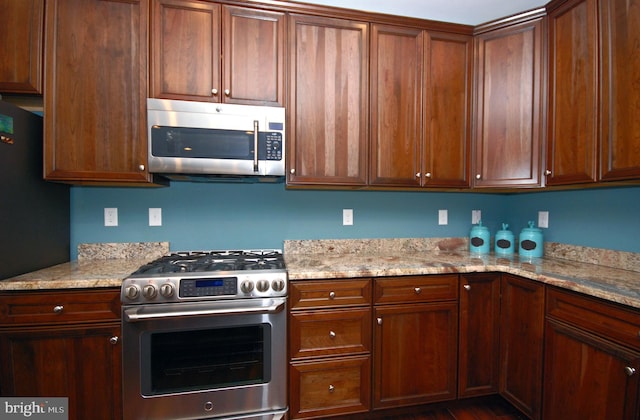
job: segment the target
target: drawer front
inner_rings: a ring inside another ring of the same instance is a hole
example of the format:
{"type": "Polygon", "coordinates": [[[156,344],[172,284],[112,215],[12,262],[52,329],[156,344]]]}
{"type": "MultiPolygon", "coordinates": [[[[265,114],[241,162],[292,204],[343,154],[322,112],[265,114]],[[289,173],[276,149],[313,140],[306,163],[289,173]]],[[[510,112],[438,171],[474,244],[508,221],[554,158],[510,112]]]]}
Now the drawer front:
{"type": "Polygon", "coordinates": [[[334,359],[307,363],[294,363],[290,366],[291,396],[290,402],[291,418],[304,418],[311,417],[322,418],[332,415],[363,412],[368,411],[370,406],[370,358],[366,356],[334,359]]]}
{"type": "Polygon", "coordinates": [[[332,355],[351,353],[365,353],[370,351],[371,343],[371,310],[367,308],[351,308],[347,309],[292,313],[290,320],[290,334],[289,341],[291,358],[297,358],[332,355]]]}
{"type": "Polygon", "coordinates": [[[628,309],[590,297],[547,287],[547,316],[582,328],[616,342],[640,350],[640,313],[631,309],[628,309]]]}
{"type": "Polygon", "coordinates": [[[388,277],[375,279],[374,301],[376,304],[393,303],[428,302],[434,301],[453,300],[458,298],[458,274],[452,274],[450,275],[408,276],[394,277],[388,277]]]}
{"type": "Polygon", "coordinates": [[[294,281],[290,283],[290,300],[292,310],[311,308],[321,308],[360,305],[369,305],[371,301],[371,279],[368,278],[364,279],[349,279],[294,281]]]}
{"type": "Polygon", "coordinates": [[[10,325],[75,323],[120,320],[120,289],[106,289],[104,290],[81,290],[67,291],[7,293],[0,295],[0,324],[10,325]]]}

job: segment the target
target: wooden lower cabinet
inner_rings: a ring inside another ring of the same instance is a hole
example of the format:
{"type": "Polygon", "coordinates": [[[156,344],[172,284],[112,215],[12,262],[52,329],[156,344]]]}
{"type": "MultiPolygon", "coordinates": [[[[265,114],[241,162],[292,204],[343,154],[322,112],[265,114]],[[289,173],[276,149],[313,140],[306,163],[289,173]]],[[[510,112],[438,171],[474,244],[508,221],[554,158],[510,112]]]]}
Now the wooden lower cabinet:
{"type": "Polygon", "coordinates": [[[293,281],[290,285],[289,344],[290,418],[324,418],[329,416],[368,412],[370,408],[371,388],[371,279],[338,279],[326,280],[293,281]]]}
{"type": "Polygon", "coordinates": [[[459,343],[458,366],[458,398],[473,397],[498,393],[499,367],[499,348],[500,286],[501,275],[497,273],[474,273],[460,275],[459,306],[459,343]]]}
{"type": "Polygon", "coordinates": [[[621,307],[569,292],[548,288],[547,293],[547,312],[545,340],[543,419],[548,420],[575,418],[586,419],[640,419],[639,391],[640,361],[640,314],[621,307]]]}
{"type": "Polygon", "coordinates": [[[410,276],[398,278],[384,278],[375,280],[375,304],[373,384],[373,406],[377,409],[414,405],[438,401],[452,400],[456,398],[458,309],[457,294],[458,275],[435,275],[433,276],[410,276]],[[396,301],[401,303],[380,304],[380,303],[396,301]],[[448,295],[441,291],[448,290],[448,295]]]}
{"type": "Polygon", "coordinates": [[[68,419],[73,420],[93,419],[116,420],[122,418],[121,392],[121,359],[119,307],[119,290],[95,292],[91,291],[73,292],[39,292],[3,293],[0,297],[0,395],[7,397],[68,397],[69,406],[68,419]]]}

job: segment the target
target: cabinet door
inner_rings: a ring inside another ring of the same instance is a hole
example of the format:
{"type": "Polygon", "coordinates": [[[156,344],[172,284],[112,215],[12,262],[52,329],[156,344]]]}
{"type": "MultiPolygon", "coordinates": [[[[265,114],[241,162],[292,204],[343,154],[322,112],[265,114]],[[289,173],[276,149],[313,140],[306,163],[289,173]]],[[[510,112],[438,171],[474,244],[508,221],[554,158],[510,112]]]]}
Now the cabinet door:
{"type": "Polygon", "coordinates": [[[640,41],[640,0],[601,0],[600,7],[602,50],[601,65],[602,80],[601,97],[602,116],[601,114],[602,132],[601,180],[606,180],[640,179],[640,118],[640,55],[638,48],[640,41]]]}
{"type": "Polygon", "coordinates": [[[430,187],[470,187],[470,127],[472,38],[468,36],[442,33],[427,32],[425,40],[425,96],[424,122],[425,140],[422,161],[422,173],[423,185],[430,187]]]}
{"type": "Polygon", "coordinates": [[[476,38],[476,127],[474,135],[475,158],[474,187],[535,187],[541,185],[541,123],[542,41],[543,19],[535,19],[531,21],[479,34],[476,38]]]}
{"type": "Polygon", "coordinates": [[[638,395],[640,364],[640,354],[559,322],[547,320],[545,336],[544,395],[543,419],[547,420],[582,419],[637,419],[640,415],[638,404],[638,395]]]}
{"type": "Polygon", "coordinates": [[[288,164],[289,168],[288,184],[299,184],[365,185],[366,179],[368,124],[368,24],[362,22],[306,16],[292,15],[290,22],[290,67],[289,71],[290,91],[289,115],[290,119],[288,164]]]}
{"type": "Polygon", "coordinates": [[[453,302],[444,303],[431,303],[381,306],[375,308],[374,347],[374,408],[383,408],[419,404],[456,399],[456,379],[458,312],[457,303],[453,302]]]}
{"type": "Polygon", "coordinates": [[[223,42],[224,82],[223,86],[224,102],[242,104],[284,106],[284,13],[264,11],[229,6],[223,8],[223,42]]]}
{"type": "Polygon", "coordinates": [[[51,0],[46,2],[46,89],[44,95],[44,124],[45,178],[51,181],[144,184],[153,179],[146,170],[147,154],[146,114],[147,80],[147,41],[148,1],[51,0]]]}
{"type": "Polygon", "coordinates": [[[150,87],[152,97],[161,98],[218,102],[222,94],[220,78],[220,36],[221,32],[220,21],[220,5],[214,3],[178,0],[152,0],[151,39],[151,74],[150,87]]]}
{"type": "Polygon", "coordinates": [[[556,185],[594,182],[597,178],[597,131],[598,41],[596,0],[574,0],[563,4],[560,8],[551,11],[549,15],[549,85],[547,163],[545,172],[547,185],[556,185]]]}
{"type": "Polygon", "coordinates": [[[0,386],[4,396],[69,397],[69,420],[93,419],[116,420],[122,418],[121,388],[121,348],[119,344],[120,323],[96,327],[36,327],[5,330],[0,334],[0,352],[3,356],[0,361],[0,386]]]}
{"type": "Polygon", "coordinates": [[[502,298],[501,303],[500,342],[500,378],[499,389],[502,396],[532,419],[540,419],[544,314],[544,284],[503,273],[501,287],[502,298]]]}
{"type": "Polygon", "coordinates": [[[44,0],[0,0],[0,25],[3,29],[0,33],[0,78],[0,92],[15,93],[42,94],[42,66],[44,11],[44,0]]]}
{"type": "Polygon", "coordinates": [[[421,121],[422,109],[422,84],[424,35],[422,30],[417,29],[378,25],[372,25],[371,75],[371,107],[372,122],[370,176],[370,184],[375,185],[402,186],[421,186],[421,164],[422,125],[421,121]]]}
{"type": "Polygon", "coordinates": [[[466,274],[460,276],[460,295],[459,310],[460,316],[458,370],[458,397],[466,397],[493,394],[498,392],[499,366],[499,360],[497,356],[499,352],[500,286],[500,274],[466,274]]]}

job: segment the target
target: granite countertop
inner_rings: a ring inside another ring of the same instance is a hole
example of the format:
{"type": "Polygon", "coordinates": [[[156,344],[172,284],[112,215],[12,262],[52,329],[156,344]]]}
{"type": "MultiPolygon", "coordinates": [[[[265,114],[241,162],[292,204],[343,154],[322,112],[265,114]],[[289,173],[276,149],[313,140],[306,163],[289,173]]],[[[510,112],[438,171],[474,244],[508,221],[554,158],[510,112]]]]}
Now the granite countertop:
{"type": "MultiPolygon", "coordinates": [[[[545,243],[545,258],[521,259],[517,256],[475,255],[468,252],[464,239],[433,239],[293,241],[285,241],[284,253],[290,280],[326,279],[454,273],[499,272],[512,274],[634,307],[640,309],[640,254],[616,253],[545,243]]],[[[69,262],[0,281],[0,291],[120,287],[122,280],[144,264],[169,252],[168,243],[145,244],[97,244],[80,251],[78,261],[69,262]]]]}

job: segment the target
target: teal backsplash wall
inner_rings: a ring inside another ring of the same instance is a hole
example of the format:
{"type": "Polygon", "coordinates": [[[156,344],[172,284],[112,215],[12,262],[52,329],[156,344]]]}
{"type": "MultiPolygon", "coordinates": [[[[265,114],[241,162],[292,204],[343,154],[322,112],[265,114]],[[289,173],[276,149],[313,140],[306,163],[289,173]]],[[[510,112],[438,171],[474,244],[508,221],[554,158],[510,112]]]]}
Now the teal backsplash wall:
{"type": "Polygon", "coordinates": [[[550,211],[550,228],[544,230],[545,240],[635,252],[640,252],[640,215],[640,187],[573,191],[501,194],[418,192],[327,191],[288,190],[281,184],[176,183],[167,188],[127,188],[73,187],[71,193],[71,258],[76,260],[78,243],[112,242],[169,241],[171,250],[252,248],[282,248],[284,239],[427,237],[447,237],[466,236],[471,226],[471,210],[480,209],[485,223],[494,234],[502,222],[508,222],[516,235],[528,220],[537,220],[537,212],[544,209],[550,211]],[[119,226],[104,227],[104,207],[118,207],[119,226]],[[162,227],[148,227],[148,208],[162,208],[162,227]],[[346,207],[354,210],[354,226],[342,226],[342,211],[346,207]],[[448,209],[448,225],[438,225],[439,209],[448,209]]]}

